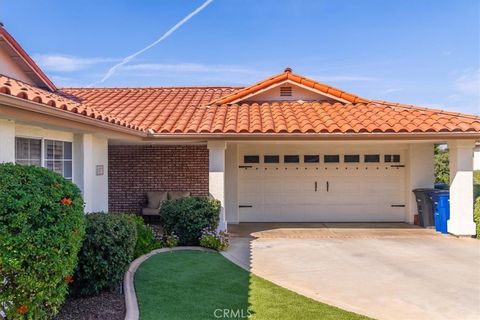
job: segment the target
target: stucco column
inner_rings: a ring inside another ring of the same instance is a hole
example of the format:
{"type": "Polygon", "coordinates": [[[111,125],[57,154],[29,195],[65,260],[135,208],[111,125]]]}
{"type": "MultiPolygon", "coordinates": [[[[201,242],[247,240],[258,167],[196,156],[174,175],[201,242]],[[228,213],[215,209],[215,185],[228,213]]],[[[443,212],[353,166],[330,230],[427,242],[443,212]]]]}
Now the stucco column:
{"type": "Polygon", "coordinates": [[[475,235],[476,231],[473,219],[473,151],[475,144],[475,140],[455,140],[448,141],[450,165],[450,218],[447,224],[448,232],[455,235],[475,235]]]}
{"type": "Polygon", "coordinates": [[[9,162],[15,163],[15,122],[10,120],[0,119],[0,163],[9,162]]]}
{"type": "Polygon", "coordinates": [[[81,190],[85,204],[85,212],[108,211],[108,141],[104,138],[99,138],[89,134],[79,134],[74,136],[74,182],[78,185],[81,190]]]}
{"type": "Polygon", "coordinates": [[[209,153],[209,195],[221,202],[220,219],[218,230],[227,230],[227,225],[225,215],[225,159],[226,141],[208,141],[207,146],[209,153]]]}
{"type": "Polygon", "coordinates": [[[406,166],[407,179],[406,182],[406,222],[414,224],[414,216],[418,213],[415,197],[412,190],[419,188],[433,188],[434,184],[434,143],[413,143],[409,145],[406,166]]]}

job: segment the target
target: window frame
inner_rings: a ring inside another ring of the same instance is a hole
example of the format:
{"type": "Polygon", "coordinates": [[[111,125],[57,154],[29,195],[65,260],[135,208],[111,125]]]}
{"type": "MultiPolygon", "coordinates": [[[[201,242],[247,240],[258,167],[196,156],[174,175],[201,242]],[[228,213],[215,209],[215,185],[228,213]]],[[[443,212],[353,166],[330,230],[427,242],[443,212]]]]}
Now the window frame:
{"type": "MultiPolygon", "coordinates": [[[[46,152],[47,152],[46,147],[46,140],[57,142],[62,142],[62,156],[64,156],[65,150],[65,143],[71,143],[71,159],[62,158],[61,160],[64,164],[66,160],[72,162],[71,173],[71,177],[64,177],[65,171],[64,166],[63,169],[62,177],[73,182],[74,180],[74,161],[75,155],[74,148],[72,140],[59,139],[52,137],[43,137],[23,135],[15,135],[15,152],[14,156],[15,158],[15,162],[17,165],[16,148],[16,140],[17,138],[33,140],[41,140],[40,148],[41,146],[41,152],[40,150],[41,156],[40,163],[41,163],[40,167],[45,168],[54,172],[56,172],[52,170],[47,168],[46,161],[47,163],[46,152]]],[[[48,159],[48,161],[61,161],[58,159],[48,159]]]]}
{"type": "MultiPolygon", "coordinates": [[[[14,144],[15,148],[14,152],[15,164],[17,164],[17,138],[31,140],[35,140],[40,141],[40,167],[44,167],[43,158],[43,152],[44,148],[43,143],[43,138],[28,136],[15,136],[15,140],[14,144]]],[[[27,159],[20,159],[20,161],[29,161],[29,163],[32,159],[30,157],[27,159]]],[[[29,146],[29,154],[30,152],[30,144],[29,146]]],[[[27,165],[31,165],[30,163],[27,165]]]]}

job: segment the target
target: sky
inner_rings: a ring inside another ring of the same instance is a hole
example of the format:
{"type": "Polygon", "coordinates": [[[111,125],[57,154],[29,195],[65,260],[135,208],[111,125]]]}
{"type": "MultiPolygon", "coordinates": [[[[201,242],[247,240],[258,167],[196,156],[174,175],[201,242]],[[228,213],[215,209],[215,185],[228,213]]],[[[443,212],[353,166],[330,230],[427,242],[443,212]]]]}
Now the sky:
{"type": "Polygon", "coordinates": [[[109,69],[127,57],[151,44],[182,19],[203,4],[206,0],[99,0],[95,1],[19,0],[0,0],[0,19],[7,29],[59,87],[99,86],[106,87],[171,86],[245,86],[281,72],[288,66],[297,73],[370,99],[384,100],[480,115],[480,0],[215,0],[159,44],[117,68],[111,77],[101,82],[109,69]]]}

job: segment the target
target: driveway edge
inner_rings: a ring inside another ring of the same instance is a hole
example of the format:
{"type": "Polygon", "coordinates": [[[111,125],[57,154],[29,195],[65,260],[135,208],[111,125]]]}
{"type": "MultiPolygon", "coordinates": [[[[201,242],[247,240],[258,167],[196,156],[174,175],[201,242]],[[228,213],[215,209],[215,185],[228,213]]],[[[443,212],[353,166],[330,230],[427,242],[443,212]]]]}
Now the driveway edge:
{"type": "Polygon", "coordinates": [[[125,272],[123,284],[124,284],[124,290],[126,311],[125,320],[139,320],[139,312],[138,303],[135,290],[134,283],[134,276],[139,266],[145,261],[154,255],[167,252],[185,250],[189,250],[211,252],[218,252],[213,250],[201,247],[189,246],[180,246],[182,247],[166,248],[156,249],[146,254],[139,257],[132,262],[129,267],[127,271],[125,272]]]}

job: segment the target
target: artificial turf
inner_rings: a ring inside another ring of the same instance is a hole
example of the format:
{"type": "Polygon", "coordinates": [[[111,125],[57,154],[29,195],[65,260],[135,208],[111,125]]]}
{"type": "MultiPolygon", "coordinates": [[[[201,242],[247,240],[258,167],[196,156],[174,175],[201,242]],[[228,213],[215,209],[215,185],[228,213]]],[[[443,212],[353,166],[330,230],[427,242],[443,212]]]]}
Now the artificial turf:
{"type": "Polygon", "coordinates": [[[135,287],[140,310],[140,319],[144,320],[163,319],[180,320],[187,319],[191,320],[200,319],[245,319],[266,320],[333,319],[337,320],[348,319],[368,319],[366,317],[315,301],[267,281],[244,270],[229,261],[218,253],[195,251],[174,251],[170,253],[162,253],[151,257],[140,266],[135,275],[135,287]]]}

